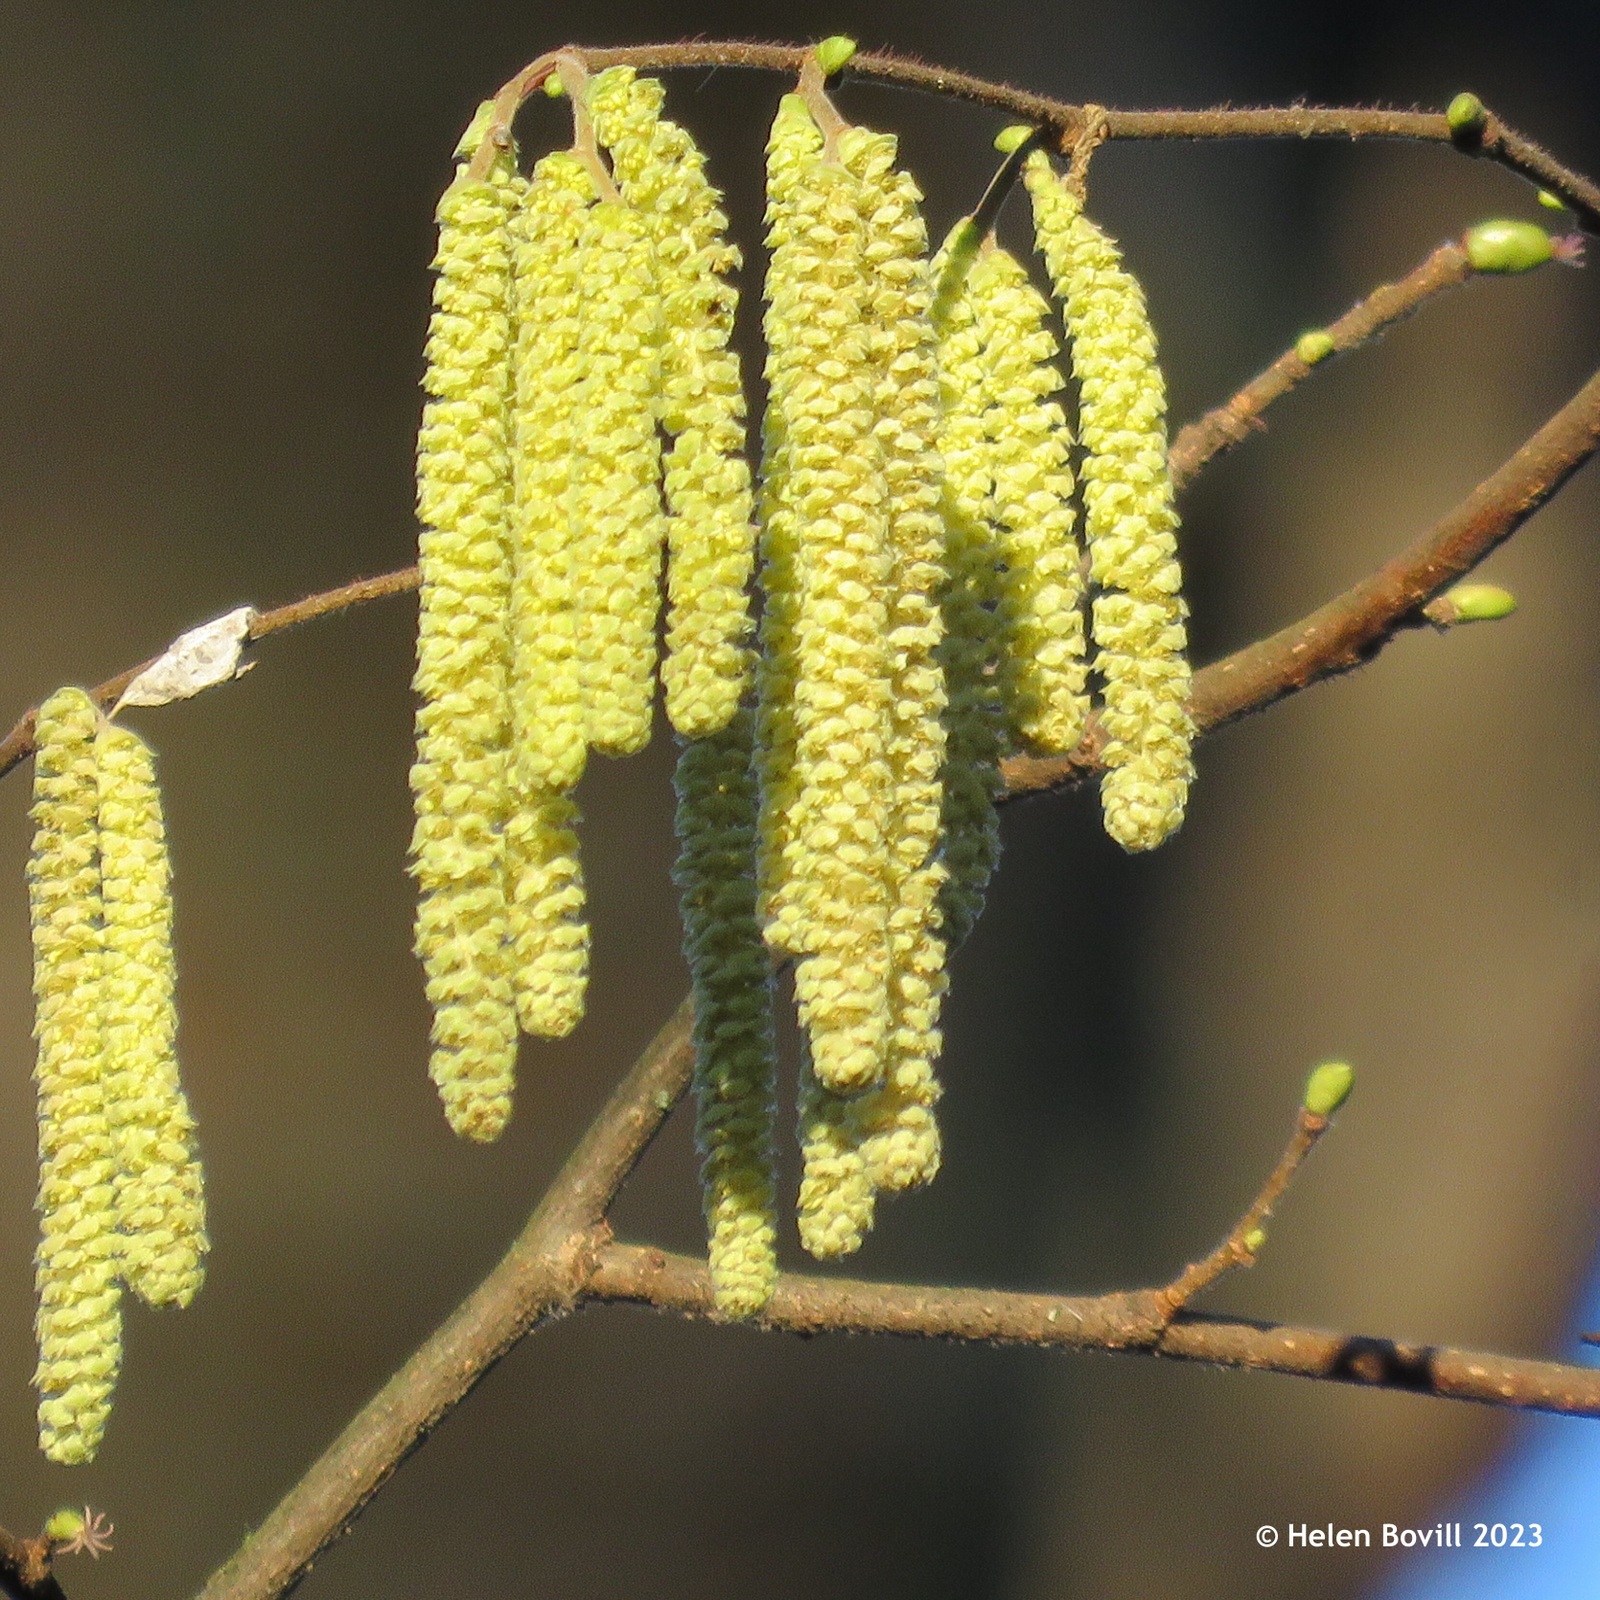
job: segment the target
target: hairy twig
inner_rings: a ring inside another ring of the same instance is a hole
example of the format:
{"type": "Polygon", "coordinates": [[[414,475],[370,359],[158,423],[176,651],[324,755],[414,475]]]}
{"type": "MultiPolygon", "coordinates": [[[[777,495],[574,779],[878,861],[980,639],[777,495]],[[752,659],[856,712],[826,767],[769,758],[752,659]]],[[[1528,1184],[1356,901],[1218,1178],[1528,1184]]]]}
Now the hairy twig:
{"type": "MultiPolygon", "coordinates": [[[[1269,405],[1308,377],[1316,363],[1306,360],[1295,346],[1286,351],[1228,401],[1179,431],[1169,452],[1169,466],[1176,485],[1182,486],[1216,455],[1241,442],[1262,426],[1260,418],[1269,405]]],[[[1383,334],[1394,323],[1412,314],[1429,298],[1468,279],[1474,270],[1459,241],[1442,244],[1398,283],[1381,285],[1325,329],[1328,355],[1349,350],[1383,334]]]]}
{"type": "Polygon", "coordinates": [[[52,1571],[53,1550],[49,1539],[43,1535],[21,1539],[0,1528],[0,1593],[12,1600],[65,1600],[64,1594],[52,1571]]]}

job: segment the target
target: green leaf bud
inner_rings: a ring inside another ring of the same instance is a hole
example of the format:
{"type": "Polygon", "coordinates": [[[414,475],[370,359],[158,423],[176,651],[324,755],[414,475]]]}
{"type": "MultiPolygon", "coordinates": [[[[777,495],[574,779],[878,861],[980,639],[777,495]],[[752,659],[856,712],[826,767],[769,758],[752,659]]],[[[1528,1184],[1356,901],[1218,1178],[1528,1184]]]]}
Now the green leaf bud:
{"type": "Polygon", "coordinates": [[[1520,221],[1498,220],[1480,224],[1468,231],[1462,241],[1472,267],[1479,272],[1500,273],[1517,273],[1530,270],[1552,259],[1556,252],[1551,236],[1537,224],[1520,221]]]}
{"type": "Polygon", "coordinates": [[[1540,189],[1537,196],[1539,203],[1546,208],[1556,210],[1567,210],[1566,203],[1559,197],[1546,189],[1540,189]]]}
{"type": "Polygon", "coordinates": [[[1446,118],[1453,142],[1460,144],[1472,144],[1480,139],[1486,126],[1487,112],[1481,100],[1473,93],[1464,91],[1453,98],[1446,111],[1446,118]]]}
{"type": "Polygon", "coordinates": [[[544,93],[551,99],[559,99],[565,96],[566,90],[558,71],[551,71],[545,79],[543,86],[544,93]]]}
{"type": "Polygon", "coordinates": [[[1262,1227],[1256,1227],[1246,1234],[1242,1242],[1245,1249],[1252,1255],[1258,1254],[1266,1242],[1266,1232],[1262,1227]]]}
{"type": "Polygon", "coordinates": [[[1305,1110],[1312,1115],[1325,1118],[1334,1114],[1347,1099],[1353,1086],[1353,1068],[1346,1062],[1330,1061],[1317,1066],[1308,1078],[1303,1102],[1305,1110]]]}
{"type": "Polygon", "coordinates": [[[1491,584],[1463,584],[1454,587],[1440,597],[1452,607],[1455,622],[1467,622],[1497,620],[1511,615],[1517,608],[1516,597],[1505,589],[1491,584]]]}
{"type": "Polygon", "coordinates": [[[86,1526],[84,1515],[80,1510],[64,1507],[53,1512],[44,1524],[43,1535],[51,1544],[70,1544],[81,1536],[86,1526]]]}
{"type": "Polygon", "coordinates": [[[998,152],[1009,155],[1014,152],[1035,133],[1036,129],[1026,124],[1012,124],[1003,129],[994,138],[993,145],[998,152]]]}
{"type": "Polygon", "coordinates": [[[1335,341],[1325,329],[1314,329],[1303,333],[1296,341],[1295,354],[1308,365],[1315,365],[1336,351],[1335,341]]]}
{"type": "Polygon", "coordinates": [[[826,38],[817,45],[815,52],[816,59],[825,77],[830,76],[840,71],[856,54],[859,44],[847,36],[837,35],[826,38]]]}

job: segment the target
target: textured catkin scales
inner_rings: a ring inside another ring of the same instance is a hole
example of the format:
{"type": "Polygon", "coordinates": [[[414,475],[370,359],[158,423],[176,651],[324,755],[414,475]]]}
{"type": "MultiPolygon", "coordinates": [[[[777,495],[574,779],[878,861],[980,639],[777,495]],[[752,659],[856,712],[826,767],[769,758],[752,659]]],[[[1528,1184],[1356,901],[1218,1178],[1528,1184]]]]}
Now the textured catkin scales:
{"type": "Polygon", "coordinates": [[[1020,263],[1004,249],[991,246],[980,251],[967,282],[983,369],[984,446],[1004,574],[999,612],[1014,727],[1021,740],[1046,753],[1066,753],[1081,739],[1088,711],[1079,553],[1074,535],[1073,480],[1068,462],[1072,441],[1062,408],[1053,400],[1064,384],[1054,361],[1059,348],[1048,327],[1049,308],[1020,263]]]}
{"type": "Polygon", "coordinates": [[[939,1092],[932,1068],[940,1050],[939,1012],[947,981],[938,900],[946,872],[939,858],[946,688],[938,652],[944,626],[938,598],[945,572],[945,532],[941,513],[940,402],[926,229],[919,212],[920,192],[912,177],[896,168],[897,142],[893,136],[852,128],[840,140],[840,156],[857,180],[868,281],[869,352],[874,372],[874,431],[886,489],[890,571],[888,634],[891,706],[887,756],[892,790],[886,868],[890,898],[891,1026],[880,1085],[853,1107],[866,1173],[879,1188],[903,1189],[932,1179],[939,1162],[939,1136],[932,1109],[939,1092]]]}
{"type": "Polygon", "coordinates": [[[684,744],[675,774],[680,852],[675,870],[694,994],[696,1062],[694,1084],[711,1276],[718,1310],[729,1316],[751,1316],[766,1306],[777,1274],[774,1152],[773,1147],[775,1048],[771,1010],[770,963],[757,915],[754,864],[759,803],[753,762],[754,714],[742,709],[724,731],[684,744]]]}
{"type": "Polygon", "coordinates": [[[1034,204],[1036,235],[1064,309],[1080,391],[1080,434],[1087,457],[1082,470],[1086,531],[1093,579],[1100,589],[1091,613],[1107,740],[1102,801],[1107,831],[1128,850],[1152,849],[1180,825],[1193,769],[1189,754],[1194,730],[1186,706],[1190,685],[1172,486],[1166,463],[1164,387],[1142,289],[1121,264],[1116,247],[1092,222],[1041,151],[1025,163],[1025,180],[1034,204]]]}
{"type": "Polygon", "coordinates": [[[584,289],[580,240],[595,197],[593,180],[579,159],[559,152],[539,161],[513,222],[515,362],[511,625],[513,650],[510,683],[516,756],[505,839],[511,974],[518,1021],[529,1034],[554,1038],[572,1031],[583,1014],[590,946],[576,830],[577,811],[568,794],[583,772],[587,753],[578,644],[584,621],[572,555],[571,484],[581,378],[579,332],[584,289]]]}
{"type": "Polygon", "coordinates": [[[755,559],[750,473],[745,457],[744,400],[737,357],[729,348],[738,296],[725,275],[739,265],[739,251],[728,242],[719,194],[705,178],[704,157],[683,128],[660,115],[664,91],[656,79],[636,79],[631,68],[613,68],[593,80],[589,102],[599,138],[610,150],[614,178],[625,200],[648,219],[654,234],[663,330],[660,419],[672,439],[663,470],[667,505],[668,595],[667,651],[662,676],[667,715],[679,732],[697,737],[724,727],[734,714],[749,676],[751,619],[747,588],[755,559]]]}
{"type": "Polygon", "coordinates": [[[104,723],[95,735],[103,918],[103,1081],[116,1168],[116,1209],[121,1238],[121,1276],[150,1305],[188,1305],[203,1283],[207,1243],[202,1173],[195,1147],[195,1123],[180,1083],[177,1060],[170,876],[162,811],[149,748],[132,732],[104,723]]]}
{"type": "Polygon", "coordinates": [[[659,488],[660,456],[655,404],[660,382],[662,327],[651,226],[642,214],[617,201],[601,200],[585,214],[580,247],[585,293],[579,327],[578,356],[582,374],[577,417],[573,484],[574,562],[586,615],[578,637],[588,743],[610,755],[640,751],[649,740],[654,685],[659,572],[665,525],[659,488]]]}
{"type": "Polygon", "coordinates": [[[884,480],[873,435],[875,382],[866,324],[867,279],[857,180],[841,166],[805,151],[810,116],[796,96],[787,96],[780,110],[771,146],[772,257],[768,278],[769,385],[783,472],[773,492],[793,518],[792,670],[794,718],[793,805],[781,828],[774,824],[783,776],[764,795],[763,847],[770,855],[781,838],[782,859],[765,874],[777,887],[768,938],[796,954],[796,995],[818,1079],[833,1091],[858,1091],[879,1081],[891,1025],[889,939],[890,893],[884,849],[893,790],[887,755],[891,719],[886,600],[891,570],[884,480]]]}
{"type": "Polygon", "coordinates": [[[28,872],[36,1015],[41,1240],[36,1254],[39,1446],[51,1460],[70,1465],[92,1460],[104,1432],[122,1356],[115,1153],[103,1086],[103,1008],[105,956],[98,832],[99,789],[94,752],[95,709],[82,690],[63,688],[45,702],[38,713],[33,818],[35,831],[28,872]]]}
{"type": "Polygon", "coordinates": [[[508,155],[500,157],[486,182],[460,172],[439,205],[440,236],[424,386],[429,396],[418,443],[419,560],[422,578],[415,687],[422,701],[417,714],[417,759],[410,773],[416,812],[412,868],[421,892],[415,934],[434,1014],[431,1072],[454,1130],[479,1141],[498,1137],[509,1115],[518,1034],[507,955],[507,907],[504,832],[510,808],[509,610],[511,565],[507,525],[511,474],[507,436],[511,390],[509,217],[520,187],[508,155]]]}

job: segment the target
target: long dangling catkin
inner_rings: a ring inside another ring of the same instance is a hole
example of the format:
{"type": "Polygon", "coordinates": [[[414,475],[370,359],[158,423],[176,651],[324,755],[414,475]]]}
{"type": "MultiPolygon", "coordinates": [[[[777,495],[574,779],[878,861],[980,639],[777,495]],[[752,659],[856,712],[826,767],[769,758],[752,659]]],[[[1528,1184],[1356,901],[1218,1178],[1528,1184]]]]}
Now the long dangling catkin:
{"type": "Polygon", "coordinates": [[[654,685],[660,556],[665,530],[659,487],[660,455],[656,410],[660,379],[662,331],[651,228],[645,216],[619,201],[601,200],[586,213],[580,246],[585,293],[577,347],[582,373],[573,482],[575,577],[585,610],[578,641],[583,675],[587,739],[591,745],[613,755],[639,751],[649,740],[654,685]]]}
{"type": "Polygon", "coordinates": [[[767,1304],[776,1278],[775,1168],[772,1146],[776,1061],[771,1006],[771,969],[757,914],[754,872],[758,800],[753,761],[754,715],[742,709],[725,730],[683,745],[675,774],[680,852],[675,870],[694,994],[696,1059],[694,1084],[711,1275],[717,1307],[728,1316],[753,1316],[767,1304]]]}
{"type": "Polygon", "coordinates": [[[170,876],[162,811],[149,748],[129,730],[103,723],[95,736],[103,916],[103,1083],[116,1167],[116,1210],[121,1239],[121,1276],[149,1305],[188,1305],[203,1283],[207,1242],[202,1172],[195,1146],[195,1124],[178,1076],[170,876]]]}
{"type": "MultiPolygon", "coordinates": [[[[813,155],[783,166],[812,119],[797,96],[786,96],[774,126],[771,211],[775,244],[768,276],[769,383],[785,467],[778,493],[794,519],[798,600],[793,619],[795,734],[793,773],[794,811],[785,824],[784,859],[776,874],[792,899],[770,930],[797,947],[796,994],[820,1082],[837,1091],[858,1091],[879,1081],[890,1027],[886,834],[892,797],[886,752],[890,719],[886,594],[892,566],[886,527],[885,488],[872,435],[874,380],[865,321],[866,272],[855,179],[842,167],[813,155]]],[[[771,851],[775,830],[764,824],[764,848],[771,851]]],[[[775,804],[770,790],[762,802],[769,820],[775,804]]]]}
{"type": "Polygon", "coordinates": [[[889,624],[891,717],[887,754],[891,780],[889,876],[892,1019],[881,1084],[854,1109],[867,1174],[877,1186],[899,1190],[932,1179],[939,1162],[939,1137],[932,1109],[939,1092],[932,1068],[942,1044],[938,1018],[946,985],[945,944],[938,925],[938,897],[947,872],[939,857],[946,692],[938,651],[943,629],[938,597],[945,575],[945,532],[941,514],[940,399],[926,234],[916,182],[896,167],[895,137],[854,128],[840,138],[840,157],[858,180],[869,289],[866,306],[874,376],[875,433],[884,475],[891,558],[889,624]]]}
{"type": "Polygon", "coordinates": [[[865,1164],[854,1101],[829,1090],[816,1079],[808,1057],[802,1062],[798,1103],[798,1133],[803,1165],[796,1207],[797,1227],[801,1244],[814,1258],[827,1259],[849,1254],[859,1249],[875,1218],[876,1190],[865,1164]]]}
{"type": "Polygon", "coordinates": [[[983,350],[976,312],[965,282],[977,255],[970,219],[961,220],[935,259],[943,427],[940,441],[945,473],[944,511],[948,574],[941,598],[945,629],[940,651],[947,687],[947,744],[942,786],[942,857],[948,874],[940,892],[941,929],[951,951],[965,942],[982,909],[987,885],[998,863],[1000,836],[995,803],[1003,788],[999,767],[1006,737],[998,645],[999,559],[993,524],[992,470],[985,434],[986,393],[983,350]]]}
{"type": "Polygon", "coordinates": [[[1079,550],[1074,536],[1073,480],[1068,459],[1072,441],[1062,409],[1052,398],[1064,384],[1054,360],[1059,348],[1047,325],[1049,306],[1012,254],[992,245],[980,253],[970,272],[969,290],[984,367],[984,430],[1004,575],[1000,613],[1014,726],[1021,738],[1043,753],[1066,753],[1081,739],[1088,711],[1079,550]]]}
{"type": "Polygon", "coordinates": [[[506,435],[511,390],[508,222],[519,184],[508,152],[482,182],[460,171],[439,205],[440,237],[425,389],[429,395],[418,443],[421,590],[416,687],[419,695],[417,759],[410,772],[416,811],[412,870],[421,891],[415,935],[434,1012],[431,1072],[454,1130],[479,1141],[498,1137],[510,1113],[518,1030],[508,969],[504,831],[510,807],[509,606],[511,571],[507,523],[510,466],[506,435]]]}
{"type": "Polygon", "coordinates": [[[706,180],[704,157],[684,128],[660,115],[665,93],[657,79],[636,79],[631,68],[617,67],[600,74],[591,85],[589,101],[598,137],[610,150],[615,181],[628,204],[643,213],[654,228],[663,325],[661,422],[673,440],[664,464],[669,562],[667,652],[661,672],[667,713],[677,731],[693,737],[714,732],[732,719],[749,676],[751,616],[747,589],[755,558],[750,475],[745,456],[745,406],[737,355],[729,348],[738,297],[725,275],[740,264],[739,250],[728,242],[719,193],[706,180]]]}
{"type": "Polygon", "coordinates": [[[98,832],[99,793],[93,742],[98,713],[82,689],[61,689],[44,703],[37,716],[33,817],[35,831],[28,872],[36,1005],[40,1240],[36,1256],[39,1444],[48,1459],[70,1465],[92,1460],[104,1432],[122,1355],[115,1156],[104,1096],[102,1018],[105,961],[98,832]]]}
{"type": "Polygon", "coordinates": [[[583,879],[574,827],[578,811],[567,795],[582,774],[587,753],[578,640],[585,622],[574,576],[571,491],[582,373],[578,341],[584,288],[580,242],[595,196],[594,181],[578,157],[563,151],[540,160],[512,227],[516,242],[514,300],[516,336],[514,570],[511,601],[514,650],[511,683],[516,753],[511,811],[504,828],[512,989],[520,1025],[534,1036],[562,1037],[583,1015],[589,944],[583,879]]]}
{"type": "Polygon", "coordinates": [[[1106,829],[1126,850],[1152,849],[1180,825],[1193,769],[1190,756],[1193,726],[1186,707],[1190,686],[1172,484],[1166,461],[1164,385],[1142,290],[1121,264],[1116,247],[1087,217],[1044,153],[1036,151],[1025,163],[1025,180],[1034,204],[1036,235],[1064,309],[1080,391],[1080,432],[1087,459],[1081,469],[1092,577],[1101,589],[1091,609],[1097,669],[1103,684],[1106,774],[1101,791],[1106,829]]]}
{"type": "Polygon", "coordinates": [[[566,792],[578,782],[586,760],[577,638],[582,619],[574,585],[570,491],[580,383],[578,333],[584,289],[579,246],[585,219],[595,198],[594,182],[583,163],[568,151],[540,159],[513,222],[515,358],[512,632],[513,646],[512,694],[517,778],[525,788],[566,792]]]}

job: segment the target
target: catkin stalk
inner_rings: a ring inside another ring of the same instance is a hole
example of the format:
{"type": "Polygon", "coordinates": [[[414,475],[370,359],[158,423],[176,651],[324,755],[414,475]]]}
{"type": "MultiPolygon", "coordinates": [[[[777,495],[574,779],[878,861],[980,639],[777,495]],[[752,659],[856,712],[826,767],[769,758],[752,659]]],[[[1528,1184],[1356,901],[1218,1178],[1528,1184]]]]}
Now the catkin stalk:
{"type": "Polygon", "coordinates": [[[39,1441],[47,1458],[66,1465],[92,1461],[104,1432],[122,1356],[115,1154],[105,1101],[102,1015],[105,986],[105,953],[98,828],[99,791],[94,754],[96,710],[83,690],[68,688],[49,697],[37,713],[33,819],[35,831],[28,872],[36,1009],[40,1240],[36,1255],[39,1441]]]}

